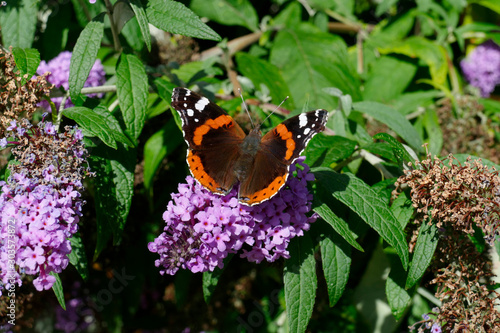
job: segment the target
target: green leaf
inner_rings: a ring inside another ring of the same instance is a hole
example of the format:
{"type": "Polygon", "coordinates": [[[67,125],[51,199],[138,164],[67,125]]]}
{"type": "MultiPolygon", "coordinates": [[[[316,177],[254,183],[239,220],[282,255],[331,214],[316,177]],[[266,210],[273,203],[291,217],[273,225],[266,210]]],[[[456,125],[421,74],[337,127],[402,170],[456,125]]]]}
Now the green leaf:
{"type": "Polygon", "coordinates": [[[390,135],[386,133],[379,133],[375,135],[374,134],[373,139],[375,139],[384,140],[390,144],[393,150],[394,155],[401,165],[402,166],[408,162],[414,163],[416,159],[412,157],[401,143],[394,138],[390,135]]]}
{"type": "Polygon", "coordinates": [[[108,133],[117,141],[125,144],[132,147],[136,147],[136,143],[134,142],[127,136],[125,134],[121,128],[119,121],[115,117],[104,105],[99,105],[92,110],[92,111],[102,119],[110,129],[108,133]]]}
{"type": "Polygon", "coordinates": [[[37,24],[37,15],[40,2],[35,0],[21,0],[17,1],[8,1],[7,5],[0,8],[0,23],[3,46],[7,47],[10,46],[23,48],[27,48],[31,47],[33,42],[37,24]]]}
{"type": "Polygon", "coordinates": [[[170,107],[169,103],[168,103],[161,98],[160,97],[157,93],[152,92],[148,94],[148,104],[147,108],[146,121],[153,118],[158,116],[168,111],[170,107]]]}
{"type": "Polygon", "coordinates": [[[500,5],[497,0],[473,0],[475,1],[470,1],[470,3],[474,3],[485,7],[490,9],[498,14],[500,14],[500,5]]]}
{"type": "Polygon", "coordinates": [[[390,107],[380,103],[374,102],[358,102],[353,104],[353,109],[364,113],[387,125],[393,130],[413,148],[418,151],[422,150],[422,141],[418,133],[409,121],[397,111],[390,107]]]}
{"type": "Polygon", "coordinates": [[[309,234],[303,236],[292,240],[289,245],[290,259],[285,261],[284,274],[284,287],[285,293],[286,311],[288,323],[288,328],[290,332],[305,332],[313,310],[317,285],[317,280],[313,244],[309,234]]]}
{"type": "Polygon", "coordinates": [[[374,142],[364,145],[360,145],[359,148],[367,151],[374,154],[379,155],[383,158],[394,162],[398,162],[398,160],[395,156],[394,150],[392,146],[390,144],[383,142],[374,142]]]}
{"type": "Polygon", "coordinates": [[[325,188],[332,192],[333,197],[345,204],[369,225],[388,243],[395,249],[400,258],[404,268],[408,267],[409,256],[405,236],[403,229],[383,199],[365,183],[360,179],[350,173],[339,174],[327,168],[322,167],[312,169],[319,183],[325,188]]]}
{"type": "Polygon", "coordinates": [[[192,10],[202,17],[206,17],[220,24],[230,26],[235,25],[244,26],[253,31],[258,31],[258,17],[256,12],[251,3],[247,0],[214,0],[210,1],[200,0],[192,0],[190,6],[192,10]]]}
{"type": "Polygon", "coordinates": [[[385,288],[389,266],[388,257],[384,252],[382,242],[376,242],[370,252],[371,256],[359,264],[363,264],[363,270],[356,273],[356,286],[354,286],[354,292],[350,298],[352,297],[352,302],[356,307],[358,313],[362,316],[364,324],[366,328],[360,332],[378,332],[382,333],[391,332],[397,332],[396,328],[401,325],[396,325],[395,320],[390,314],[390,308],[386,301],[387,297],[385,292],[385,288]],[[382,322],[379,318],[384,318],[382,322]]]}
{"type": "Polygon", "coordinates": [[[173,92],[173,89],[178,86],[177,85],[163,78],[159,78],[154,81],[154,82],[157,88],[159,96],[166,102],[170,105],[171,101],[171,97],[173,92]]]}
{"type": "MultiPolygon", "coordinates": [[[[125,24],[120,33],[127,42],[129,47],[125,47],[126,49],[130,48],[138,54],[140,54],[144,47],[144,43],[142,33],[139,24],[134,14],[134,16],[125,24]]],[[[130,11],[133,15],[133,11],[129,8],[130,11]]],[[[118,3],[123,3],[122,1],[118,3]]]]}
{"type": "Polygon", "coordinates": [[[144,66],[140,60],[134,55],[122,53],[116,70],[117,78],[117,92],[121,110],[125,123],[129,135],[135,139],[139,137],[145,122],[148,91],[148,82],[144,66]]]}
{"type": "Polygon", "coordinates": [[[230,260],[233,258],[234,254],[230,253],[223,261],[223,268],[216,267],[212,272],[208,271],[203,273],[202,283],[203,295],[206,304],[207,303],[208,305],[218,284],[220,278],[230,260]]]}
{"type": "Polygon", "coordinates": [[[380,52],[384,54],[393,53],[403,54],[410,57],[422,59],[429,67],[432,79],[436,84],[441,85],[445,84],[447,76],[448,70],[446,50],[442,46],[423,37],[413,36],[403,41],[394,43],[385,47],[379,49],[380,52]]]}
{"type": "Polygon", "coordinates": [[[102,22],[102,15],[93,21],[88,23],[81,33],[74,47],[70,63],[70,72],[68,81],[70,94],[72,102],[76,105],[81,105],[82,101],[83,101],[80,93],[89,75],[91,69],[94,65],[103,35],[104,29],[104,25],[102,22]]]}
{"type": "Polygon", "coordinates": [[[411,9],[406,12],[396,18],[396,19],[388,21],[382,21],[382,25],[386,24],[381,30],[375,29],[366,43],[374,44],[380,46],[400,40],[406,37],[414,26],[416,11],[415,9],[411,9]]]}
{"type": "Polygon", "coordinates": [[[106,11],[106,4],[102,1],[97,1],[91,4],[89,1],[80,2],[80,0],[71,0],[72,4],[72,11],[76,17],[76,21],[72,21],[79,24],[83,29],[89,22],[89,18],[92,18],[106,11]]]}
{"type": "Polygon", "coordinates": [[[477,32],[483,32],[487,33],[494,32],[498,31],[498,25],[494,24],[478,22],[467,24],[461,26],[454,30],[455,35],[460,44],[460,47],[463,48],[463,40],[468,37],[469,38],[473,38],[477,32]]]}
{"type": "Polygon", "coordinates": [[[481,98],[477,101],[484,107],[484,113],[487,115],[498,113],[500,113],[500,101],[492,100],[494,99],[485,98],[481,98]]]}
{"type": "Polygon", "coordinates": [[[328,235],[320,241],[321,254],[323,269],[328,291],[330,308],[332,307],[338,302],[344,291],[349,277],[351,261],[351,250],[347,243],[340,237],[334,233],[328,235]]]}
{"type": "Polygon", "coordinates": [[[402,192],[393,202],[390,208],[396,218],[399,222],[402,228],[404,229],[412,216],[414,212],[414,208],[411,201],[406,192],[402,192]]]}
{"type": "Polygon", "coordinates": [[[12,52],[16,65],[16,67],[20,70],[20,74],[22,78],[21,84],[25,84],[28,79],[29,81],[34,74],[35,74],[37,69],[40,62],[40,55],[37,49],[24,49],[17,47],[13,47],[12,52]],[[24,75],[28,75],[25,79],[24,75]]]}
{"type": "MultiPolygon", "coordinates": [[[[290,91],[279,70],[275,65],[248,54],[240,52],[236,54],[236,60],[239,72],[244,76],[250,79],[256,88],[260,87],[263,84],[268,88],[273,101],[277,104],[286,97],[291,95],[290,91]]],[[[285,102],[288,109],[294,109],[295,105],[292,97],[285,102]]]]}
{"type": "MultiPolygon", "coordinates": [[[[128,1],[126,2],[123,0],[118,0],[113,4],[112,11],[113,19],[115,23],[116,32],[121,33],[123,28],[131,19],[135,17],[135,14],[132,9],[128,1]]],[[[122,34],[124,38],[128,39],[128,37],[122,34]]]]}
{"type": "Polygon", "coordinates": [[[149,52],[150,51],[151,53],[151,39],[150,32],[148,24],[146,12],[143,7],[141,1],[137,0],[130,0],[130,5],[136,16],[141,32],[143,38],[149,52]]]}
{"type": "Polygon", "coordinates": [[[417,66],[413,63],[390,56],[380,56],[372,65],[364,86],[363,95],[364,100],[387,103],[398,97],[405,90],[412,80],[417,70],[417,66]],[[399,83],[396,85],[393,83],[395,82],[399,83]]]}
{"type": "Polygon", "coordinates": [[[388,258],[391,264],[391,270],[387,279],[386,284],[386,294],[389,305],[391,309],[392,313],[396,320],[400,320],[404,316],[406,309],[410,306],[414,290],[406,290],[404,286],[405,281],[406,277],[406,273],[401,265],[400,261],[396,260],[393,255],[388,254],[388,258]]]}
{"type": "Polygon", "coordinates": [[[406,289],[413,287],[421,278],[430,264],[439,240],[439,237],[437,228],[434,223],[430,225],[424,220],[420,228],[411,263],[406,282],[406,289]]]}
{"type": "Polygon", "coordinates": [[[97,137],[103,141],[107,145],[112,148],[117,149],[117,145],[113,135],[110,133],[112,132],[106,120],[108,120],[97,113],[94,113],[91,109],[84,107],[71,107],[64,110],[63,113],[66,117],[74,120],[81,128],[84,136],[91,137],[97,137]]]}
{"type": "Polygon", "coordinates": [[[359,88],[361,84],[355,69],[348,60],[347,47],[342,38],[321,31],[312,25],[304,23],[292,29],[287,28],[279,31],[271,50],[270,61],[281,70],[282,76],[287,83],[296,105],[308,109],[321,108],[329,110],[337,107],[337,99],[323,92],[322,88],[333,87],[338,88],[345,94],[351,95],[354,100],[358,100],[362,97],[359,88]]]}
{"type": "Polygon", "coordinates": [[[353,16],[355,0],[308,0],[312,8],[317,9],[322,11],[326,9],[331,9],[333,10],[342,16],[347,18],[350,20],[355,20],[357,19],[353,16]]]}
{"type": "Polygon", "coordinates": [[[185,83],[184,86],[189,86],[194,84],[199,81],[209,80],[213,80],[213,77],[219,75],[223,75],[223,71],[219,68],[215,67],[214,64],[215,58],[210,58],[203,61],[193,61],[183,64],[178,68],[171,69],[171,73],[178,77],[177,78],[173,77],[174,82],[181,82],[185,83]]]}
{"type": "Polygon", "coordinates": [[[434,103],[434,99],[442,95],[441,91],[435,90],[428,90],[426,91],[418,91],[404,94],[397,97],[391,104],[394,109],[398,110],[400,114],[406,115],[418,111],[418,108],[430,106],[434,103]]]}
{"type": "Polygon", "coordinates": [[[434,109],[428,108],[425,112],[423,118],[422,117],[424,127],[428,135],[429,151],[432,155],[439,155],[441,151],[443,144],[443,135],[439,121],[439,119],[434,109]]]}
{"type": "Polygon", "coordinates": [[[349,157],[354,153],[357,143],[341,136],[316,135],[308,144],[305,152],[306,158],[305,163],[310,166],[327,166],[340,160],[343,160],[349,157]]]}
{"type": "MultiPolygon", "coordinates": [[[[173,90],[176,86],[176,85],[163,79],[164,78],[160,78],[156,80],[155,79],[155,84],[157,87],[159,96],[166,102],[170,105],[171,101],[171,98],[173,90]]],[[[172,115],[179,130],[183,129],[182,128],[182,121],[180,117],[180,116],[176,110],[170,107],[170,110],[172,115]]]]}
{"type": "Polygon", "coordinates": [[[302,6],[297,2],[290,2],[284,9],[278,12],[276,16],[272,22],[274,26],[285,26],[288,28],[293,28],[301,23],[302,11],[302,6]]]}
{"type": "Polygon", "coordinates": [[[65,310],[66,310],[66,308],[64,294],[62,283],[62,282],[58,274],[54,272],[50,272],[49,274],[55,277],[56,280],[52,287],[52,291],[53,290],[58,301],[61,307],[65,310]]]}
{"type": "Polygon", "coordinates": [[[146,11],[150,23],[162,30],[175,34],[180,34],[196,38],[220,41],[221,37],[214,31],[200,20],[198,16],[183,4],[169,0],[151,0],[148,4],[146,11]]]}
{"type": "Polygon", "coordinates": [[[68,258],[70,262],[76,269],[82,278],[83,280],[87,280],[89,275],[88,266],[88,262],[83,243],[79,232],[76,232],[70,239],[72,250],[68,255],[68,258]]]}
{"type": "MultiPolygon", "coordinates": [[[[363,248],[358,244],[356,240],[356,236],[349,228],[349,226],[345,220],[339,217],[334,213],[330,207],[333,205],[328,205],[323,202],[322,204],[314,208],[313,210],[320,215],[322,219],[330,225],[335,231],[339,235],[347,242],[352,246],[358,250],[364,252],[363,248]]],[[[325,197],[324,196],[323,192],[327,192],[323,190],[320,194],[321,197],[325,197]]],[[[326,201],[332,201],[328,198],[320,198],[326,201]]],[[[322,184],[317,184],[320,186],[322,184]]]]}
{"type": "Polygon", "coordinates": [[[375,14],[378,18],[379,17],[383,14],[389,11],[393,5],[394,6],[398,1],[396,0],[381,0],[378,4],[376,9],[375,14]]]}
{"type": "Polygon", "coordinates": [[[134,175],[136,156],[136,150],[119,146],[117,151],[110,149],[105,146],[101,145],[93,149],[91,161],[91,168],[96,174],[94,181],[96,192],[96,206],[98,235],[94,258],[97,258],[100,253],[105,247],[112,234],[115,246],[120,242],[123,229],[129,213],[133,193],[134,175]]]}
{"type": "Polygon", "coordinates": [[[155,175],[163,159],[175,150],[183,141],[182,133],[179,130],[173,118],[171,118],[161,129],[150,137],[145,144],[144,149],[144,169],[143,173],[144,181],[144,186],[148,191],[148,192],[152,190],[152,183],[155,175]]]}

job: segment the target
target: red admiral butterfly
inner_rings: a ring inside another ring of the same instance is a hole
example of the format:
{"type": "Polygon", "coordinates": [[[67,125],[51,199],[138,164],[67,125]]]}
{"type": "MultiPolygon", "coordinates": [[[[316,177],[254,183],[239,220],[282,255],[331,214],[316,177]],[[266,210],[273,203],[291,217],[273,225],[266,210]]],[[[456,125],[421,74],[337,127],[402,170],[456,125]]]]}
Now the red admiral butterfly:
{"type": "Polygon", "coordinates": [[[271,198],[283,187],[289,174],[289,167],[304,149],[311,138],[316,134],[324,130],[328,115],[326,110],[319,109],[295,116],[284,121],[262,137],[259,125],[246,135],[239,125],[220,107],[206,98],[185,88],[174,88],[172,98],[172,107],[179,112],[182,120],[182,127],[184,138],[188,146],[187,161],[191,174],[200,184],[212,192],[221,195],[226,195],[239,180],[240,185],[238,198],[240,202],[247,205],[255,205],[271,198]]]}

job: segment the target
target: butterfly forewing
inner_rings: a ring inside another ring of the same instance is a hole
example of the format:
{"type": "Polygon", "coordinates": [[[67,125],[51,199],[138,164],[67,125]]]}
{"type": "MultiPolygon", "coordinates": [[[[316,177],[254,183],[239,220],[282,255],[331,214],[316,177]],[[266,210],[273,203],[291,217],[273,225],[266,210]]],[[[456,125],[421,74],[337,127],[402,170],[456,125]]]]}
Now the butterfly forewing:
{"type": "Polygon", "coordinates": [[[221,108],[207,99],[187,89],[181,88],[175,88],[172,97],[172,107],[179,112],[182,120],[182,128],[185,140],[188,145],[187,161],[192,175],[206,188],[213,192],[221,194],[227,193],[237,181],[232,170],[235,162],[239,158],[240,152],[239,146],[245,137],[245,134],[238,124],[221,108]]]}

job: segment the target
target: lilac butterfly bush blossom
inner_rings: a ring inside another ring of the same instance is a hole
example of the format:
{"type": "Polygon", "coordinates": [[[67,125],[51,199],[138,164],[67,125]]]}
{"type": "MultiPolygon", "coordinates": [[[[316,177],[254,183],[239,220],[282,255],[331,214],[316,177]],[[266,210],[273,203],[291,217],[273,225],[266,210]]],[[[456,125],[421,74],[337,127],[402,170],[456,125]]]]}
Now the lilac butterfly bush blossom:
{"type": "Polygon", "coordinates": [[[476,47],[460,64],[466,79],[473,86],[479,88],[482,97],[489,97],[494,90],[496,86],[500,84],[500,47],[492,41],[488,41],[476,47]]]}
{"type": "MultiPolygon", "coordinates": [[[[69,85],[68,81],[69,77],[70,63],[72,52],[68,51],[63,51],[58,56],[47,62],[42,60],[39,65],[37,72],[40,75],[50,71],[50,73],[47,77],[47,81],[58,88],[63,87],[65,91],[69,90],[69,85]]],[[[102,85],[105,83],[105,71],[100,59],[97,59],[94,64],[84,85],[84,87],[94,87],[102,85]]],[[[55,97],[51,99],[58,109],[62,101],[63,97],[55,97]]],[[[41,101],[40,106],[50,111],[49,105],[47,101],[41,101]]],[[[64,106],[65,108],[74,106],[68,98],[64,106]]],[[[89,94],[88,97],[97,97],[101,98],[104,94],[89,94]]]]}
{"type": "Polygon", "coordinates": [[[65,295],[70,295],[69,300],[66,300],[66,309],[64,309],[58,305],[54,306],[55,317],[54,328],[65,333],[84,332],[97,332],[97,327],[96,310],[94,309],[92,299],[87,294],[79,281],[75,282],[67,288],[65,287],[65,295]]]}
{"type": "Polygon", "coordinates": [[[10,175],[6,182],[0,182],[1,189],[0,200],[0,296],[3,289],[10,289],[13,283],[21,286],[24,279],[29,275],[34,277],[33,284],[38,291],[51,288],[56,279],[51,273],[61,273],[69,263],[68,254],[72,251],[70,239],[77,230],[83,203],[80,193],[83,188],[81,181],[84,175],[89,173],[84,165],[87,152],[83,145],[83,136],[81,130],[67,126],[63,132],[59,134],[51,122],[42,121],[34,127],[27,119],[19,121],[13,120],[7,130],[7,136],[0,140],[0,144],[3,148],[7,144],[14,145],[12,152],[17,162],[9,165],[10,175]]]}
{"type": "Polygon", "coordinates": [[[160,268],[160,273],[174,275],[180,268],[198,272],[212,271],[217,267],[223,268],[223,260],[231,253],[236,253],[241,250],[241,257],[253,262],[259,263],[264,260],[272,262],[282,257],[289,258],[287,247],[292,238],[303,235],[318,216],[314,213],[310,218],[306,215],[311,209],[312,194],[308,193],[307,182],[314,180],[314,176],[304,162],[304,157],[300,157],[290,168],[290,174],[285,187],[269,200],[254,206],[247,206],[240,203],[237,198],[237,191],[235,187],[227,196],[220,196],[212,193],[204,188],[191,176],[186,177],[187,183],[178,185],[179,193],[174,193],[163,215],[166,225],[163,233],[148,245],[149,251],[160,254],[160,259],[156,260],[155,265],[160,268]]]}

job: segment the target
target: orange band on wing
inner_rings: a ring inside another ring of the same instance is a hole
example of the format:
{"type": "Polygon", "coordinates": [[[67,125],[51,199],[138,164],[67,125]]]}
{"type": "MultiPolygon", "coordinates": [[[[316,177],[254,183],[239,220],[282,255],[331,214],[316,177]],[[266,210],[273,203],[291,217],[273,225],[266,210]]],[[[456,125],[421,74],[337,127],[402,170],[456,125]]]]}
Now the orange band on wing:
{"type": "Polygon", "coordinates": [[[275,178],[271,184],[267,187],[253,194],[247,198],[242,198],[242,200],[245,204],[252,205],[256,204],[271,198],[275,195],[286,182],[287,174],[276,178],[275,178]]]}
{"type": "Polygon", "coordinates": [[[280,136],[281,139],[286,141],[286,145],[287,149],[286,152],[285,159],[288,160],[292,157],[296,146],[292,136],[292,133],[287,129],[285,125],[281,124],[276,127],[275,132],[276,134],[280,136]]]}
{"type": "Polygon", "coordinates": [[[187,157],[187,161],[189,165],[191,173],[196,180],[198,180],[201,185],[213,192],[220,193],[224,193],[218,189],[220,187],[214,179],[207,174],[205,170],[201,161],[200,156],[195,155],[190,149],[187,157]]]}
{"type": "Polygon", "coordinates": [[[229,125],[233,126],[232,125],[233,119],[229,116],[225,115],[221,115],[215,119],[211,119],[207,120],[204,124],[200,126],[194,131],[193,137],[193,141],[197,146],[201,145],[202,141],[204,135],[210,131],[212,129],[217,129],[224,126],[229,125]]]}

